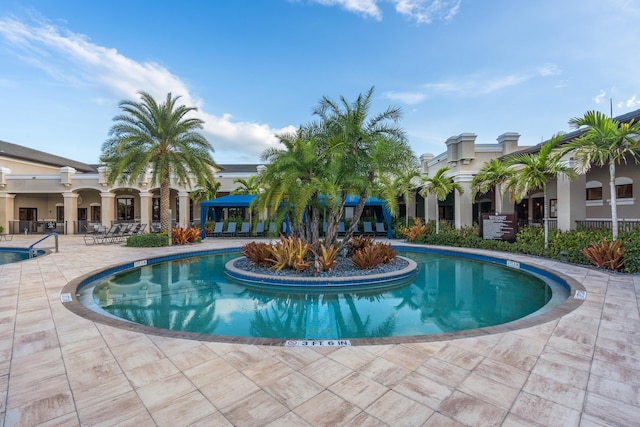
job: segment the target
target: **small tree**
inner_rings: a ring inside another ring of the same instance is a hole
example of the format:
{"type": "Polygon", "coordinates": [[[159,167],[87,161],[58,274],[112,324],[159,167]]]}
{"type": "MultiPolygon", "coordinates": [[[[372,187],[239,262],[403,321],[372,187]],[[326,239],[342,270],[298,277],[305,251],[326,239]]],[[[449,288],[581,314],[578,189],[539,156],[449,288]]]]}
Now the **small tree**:
{"type": "MultiPolygon", "coordinates": [[[[456,191],[460,194],[464,194],[464,190],[460,184],[453,181],[452,178],[446,175],[449,170],[449,167],[443,167],[437,171],[435,175],[432,177],[423,178],[424,185],[420,192],[423,197],[427,197],[429,195],[435,195],[438,201],[444,201],[451,192],[456,191]]],[[[439,210],[436,202],[436,234],[439,234],[439,210]]]]}
{"type": "Polygon", "coordinates": [[[494,203],[496,213],[502,212],[502,197],[504,193],[502,186],[510,179],[514,172],[514,170],[508,167],[499,159],[494,158],[484,164],[477,174],[474,177],[471,183],[472,196],[472,200],[475,201],[476,196],[481,193],[486,193],[492,188],[494,188],[495,204],[494,203]]]}
{"type": "Polygon", "coordinates": [[[518,202],[532,190],[542,189],[544,198],[543,217],[544,235],[544,247],[548,250],[548,241],[549,227],[548,223],[549,211],[547,188],[548,181],[562,174],[566,175],[570,179],[575,178],[575,170],[561,159],[561,153],[554,151],[553,150],[563,137],[563,134],[557,134],[546,143],[541,146],[540,150],[536,153],[523,153],[511,155],[504,159],[506,165],[515,169],[513,175],[508,181],[506,185],[518,202]]]}
{"type": "Polygon", "coordinates": [[[617,240],[619,228],[617,210],[617,196],[615,183],[616,171],[616,165],[626,161],[630,157],[638,164],[640,160],[640,122],[622,123],[612,119],[597,111],[588,111],[583,117],[570,119],[569,124],[574,128],[589,126],[588,130],[581,136],[569,142],[563,146],[563,153],[571,153],[579,163],[577,169],[578,173],[584,174],[595,164],[602,167],[608,164],[610,177],[609,181],[611,205],[612,228],[613,240],[617,240]]]}

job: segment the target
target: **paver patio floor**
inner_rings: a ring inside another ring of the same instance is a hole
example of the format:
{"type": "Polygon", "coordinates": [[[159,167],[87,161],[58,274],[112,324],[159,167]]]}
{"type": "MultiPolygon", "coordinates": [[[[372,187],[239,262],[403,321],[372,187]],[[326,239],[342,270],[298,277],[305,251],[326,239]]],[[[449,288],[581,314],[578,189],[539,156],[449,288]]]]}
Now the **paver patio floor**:
{"type": "MultiPolygon", "coordinates": [[[[82,236],[60,236],[59,253],[0,267],[0,420],[6,426],[91,426],[228,426],[385,426],[567,426],[640,425],[640,318],[638,308],[640,276],[618,275],[548,260],[518,256],[511,259],[557,270],[579,281],[587,289],[587,300],[579,308],[561,318],[534,327],[492,335],[435,342],[324,348],[296,348],[194,341],[141,334],[85,320],[66,309],[60,301],[60,290],[71,280],[95,270],[134,259],[191,250],[195,247],[152,248],[144,249],[113,245],[85,246],[82,236]]],[[[240,241],[207,239],[196,249],[210,249],[241,245],[240,241]]],[[[28,247],[38,237],[18,235],[1,246],[28,247]]],[[[47,240],[37,247],[52,247],[47,240]]]]}

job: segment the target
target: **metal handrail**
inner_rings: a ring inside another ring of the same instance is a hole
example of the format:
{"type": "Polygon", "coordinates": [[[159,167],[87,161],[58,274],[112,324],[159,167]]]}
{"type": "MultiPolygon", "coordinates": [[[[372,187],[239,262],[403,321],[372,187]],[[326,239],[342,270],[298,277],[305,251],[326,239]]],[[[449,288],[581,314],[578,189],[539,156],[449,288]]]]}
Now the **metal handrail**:
{"type": "Polygon", "coordinates": [[[34,254],[34,246],[48,238],[52,236],[54,236],[55,240],[55,252],[58,253],[58,237],[59,237],[58,233],[54,232],[48,234],[31,245],[30,245],[28,249],[29,251],[29,257],[32,258],[34,257],[33,252],[34,254]]]}

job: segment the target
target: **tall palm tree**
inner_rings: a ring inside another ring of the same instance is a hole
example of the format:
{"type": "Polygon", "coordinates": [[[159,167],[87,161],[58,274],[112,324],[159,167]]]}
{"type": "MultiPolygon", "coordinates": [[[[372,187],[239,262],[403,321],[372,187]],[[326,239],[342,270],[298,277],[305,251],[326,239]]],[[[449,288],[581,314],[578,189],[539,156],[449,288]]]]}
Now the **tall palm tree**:
{"type": "Polygon", "coordinates": [[[474,177],[471,183],[472,198],[475,202],[475,197],[479,194],[486,193],[494,187],[495,205],[495,212],[498,213],[502,212],[502,195],[503,197],[502,185],[510,179],[514,172],[514,170],[506,166],[500,159],[494,158],[484,164],[479,171],[474,177]]]}
{"type": "Polygon", "coordinates": [[[569,124],[574,128],[589,127],[583,135],[569,142],[562,147],[562,153],[571,153],[578,163],[577,171],[581,174],[585,173],[595,164],[602,167],[608,164],[610,177],[609,182],[611,201],[612,232],[613,240],[617,240],[619,228],[617,213],[617,196],[615,183],[616,171],[616,165],[634,158],[636,163],[640,163],[640,122],[622,123],[596,111],[589,111],[582,117],[570,119],[569,124]]]}
{"type": "Polygon", "coordinates": [[[330,195],[337,204],[329,210],[328,227],[326,238],[328,244],[333,244],[337,239],[337,228],[344,210],[346,199],[349,194],[359,195],[359,201],[354,210],[353,220],[343,239],[343,246],[349,240],[362,214],[365,204],[372,189],[372,184],[380,173],[390,169],[393,164],[397,164],[411,152],[403,130],[398,125],[402,110],[391,106],[381,113],[371,116],[370,112],[374,88],[372,87],[364,94],[360,94],[353,103],[342,97],[338,103],[324,96],[314,111],[314,115],[319,116],[324,132],[324,143],[330,153],[331,168],[339,169],[339,174],[335,178],[337,194],[330,195]],[[385,158],[384,162],[375,161],[378,159],[385,158]]]}
{"type": "Polygon", "coordinates": [[[573,180],[575,176],[575,170],[561,159],[561,153],[554,151],[555,146],[563,139],[563,134],[557,134],[544,144],[537,153],[527,153],[513,154],[505,158],[504,164],[515,169],[514,175],[507,181],[506,186],[512,193],[516,201],[520,201],[524,197],[532,190],[542,189],[544,198],[544,217],[543,221],[544,229],[544,248],[548,249],[548,242],[549,226],[548,222],[549,214],[549,207],[547,187],[548,181],[562,174],[573,180]]]}
{"type": "MultiPolygon", "coordinates": [[[[429,195],[434,195],[440,201],[444,201],[451,192],[456,191],[460,194],[464,194],[464,190],[460,184],[453,181],[447,174],[449,167],[443,167],[437,171],[433,177],[429,177],[423,178],[424,187],[419,191],[423,197],[427,197],[429,195]]],[[[436,205],[436,234],[439,234],[439,210],[436,205]]]]}
{"type": "Polygon", "coordinates": [[[120,180],[134,185],[150,168],[151,174],[151,185],[160,185],[160,206],[161,226],[163,231],[169,231],[170,188],[171,180],[175,179],[180,185],[191,185],[192,176],[198,182],[214,182],[213,169],[216,165],[212,157],[213,147],[197,130],[203,128],[203,120],[191,116],[198,108],[176,104],[180,97],[173,97],[169,92],[165,101],[159,104],[149,93],[140,91],[141,102],[123,100],[118,104],[123,113],[113,117],[116,122],[109,131],[110,138],[103,143],[101,160],[109,169],[107,179],[110,184],[120,180]]]}
{"type": "Polygon", "coordinates": [[[232,194],[247,195],[255,195],[260,193],[261,186],[259,176],[255,175],[251,175],[248,179],[238,178],[233,181],[235,183],[240,185],[234,190],[233,190],[232,194]]]}

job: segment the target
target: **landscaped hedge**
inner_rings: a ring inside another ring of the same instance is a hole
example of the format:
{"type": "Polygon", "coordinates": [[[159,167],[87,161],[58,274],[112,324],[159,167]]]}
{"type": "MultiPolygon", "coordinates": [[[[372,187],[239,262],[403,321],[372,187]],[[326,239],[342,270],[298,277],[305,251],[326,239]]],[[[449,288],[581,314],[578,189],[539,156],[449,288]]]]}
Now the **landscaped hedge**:
{"type": "MultiPolygon", "coordinates": [[[[544,250],[544,231],[542,227],[524,227],[520,229],[513,243],[495,240],[486,240],[480,237],[478,227],[464,227],[456,230],[445,223],[440,223],[440,233],[436,235],[434,222],[429,222],[427,233],[414,242],[423,244],[495,250],[540,256],[556,259],[562,259],[566,256],[567,261],[578,264],[591,265],[589,259],[582,253],[582,249],[590,246],[594,242],[598,242],[604,237],[611,241],[612,237],[611,230],[589,229],[564,231],[554,230],[549,230],[549,248],[544,250]]],[[[625,251],[624,273],[640,273],[640,227],[632,231],[620,231],[618,238],[623,244],[625,251]]]]}
{"type": "Polygon", "coordinates": [[[126,245],[132,247],[159,247],[168,246],[169,242],[168,235],[165,233],[156,234],[150,233],[148,234],[136,235],[128,237],[127,240],[126,245]]]}

